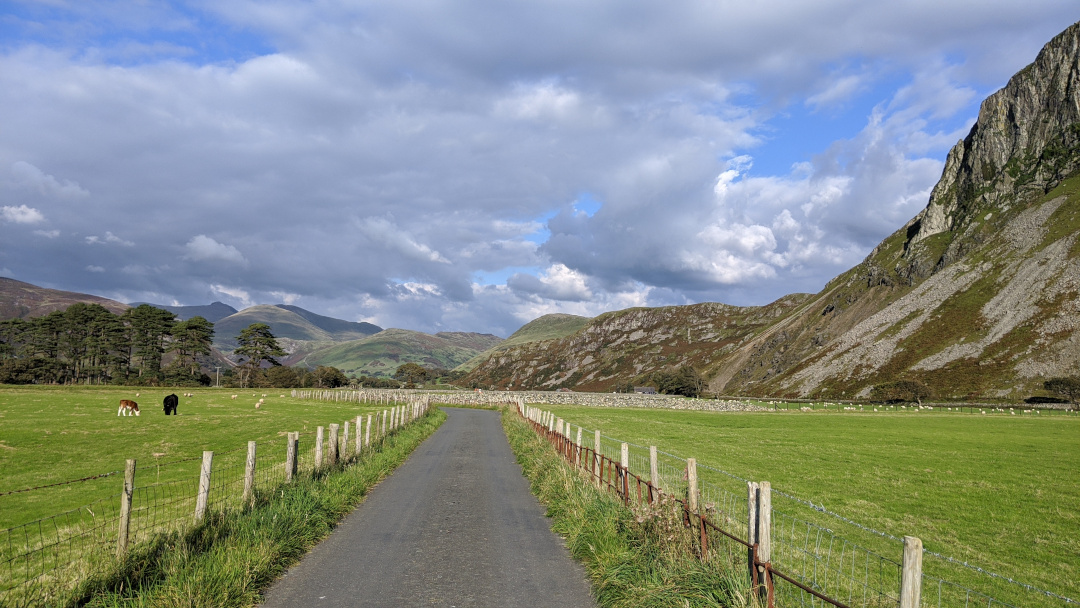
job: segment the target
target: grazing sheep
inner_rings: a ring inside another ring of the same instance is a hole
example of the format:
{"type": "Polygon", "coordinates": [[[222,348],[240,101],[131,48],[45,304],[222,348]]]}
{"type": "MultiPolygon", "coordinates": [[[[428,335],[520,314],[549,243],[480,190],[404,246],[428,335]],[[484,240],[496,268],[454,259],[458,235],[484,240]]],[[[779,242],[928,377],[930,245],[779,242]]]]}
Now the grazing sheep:
{"type": "Polygon", "coordinates": [[[124,399],[120,400],[120,406],[118,412],[118,416],[127,416],[133,413],[135,416],[139,416],[140,412],[138,404],[135,401],[124,399]]]}
{"type": "Polygon", "coordinates": [[[235,395],[235,394],[231,396],[231,399],[235,400],[236,399],[238,395],[235,395]]]}

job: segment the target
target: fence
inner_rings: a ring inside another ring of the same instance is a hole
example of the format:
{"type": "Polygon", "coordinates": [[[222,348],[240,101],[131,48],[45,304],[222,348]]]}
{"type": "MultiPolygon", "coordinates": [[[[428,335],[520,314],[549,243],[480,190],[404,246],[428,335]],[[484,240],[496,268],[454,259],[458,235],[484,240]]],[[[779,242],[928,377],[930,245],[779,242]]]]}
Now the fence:
{"type": "Polygon", "coordinates": [[[570,423],[548,412],[518,400],[516,408],[534,430],[549,440],[564,459],[601,486],[618,494],[628,506],[646,512],[673,504],[694,537],[694,549],[702,560],[721,555],[735,563],[745,563],[749,580],[767,606],[901,607],[959,607],[1078,606],[1079,602],[923,549],[921,540],[909,535],[901,539],[872,529],[773,487],[768,481],[754,482],[656,449],[620,442],[578,426],[575,434],[570,423]],[[965,581],[965,585],[941,576],[949,570],[965,581]],[[844,535],[834,531],[833,526],[846,528],[844,535]],[[981,585],[967,584],[976,578],[983,581],[981,585]]]}
{"type": "MultiPolygon", "coordinates": [[[[330,424],[305,437],[303,450],[300,432],[290,432],[283,438],[257,443],[253,441],[230,451],[205,451],[202,456],[138,468],[135,460],[127,460],[119,492],[84,506],[0,531],[0,607],[67,605],[78,584],[118,563],[135,545],[149,541],[161,534],[185,529],[206,519],[210,514],[245,508],[254,503],[257,492],[270,497],[277,488],[299,477],[360,459],[395,431],[429,412],[429,400],[415,397],[404,405],[387,402],[388,408],[376,414],[361,415],[342,424],[330,424]],[[148,475],[154,481],[137,485],[148,475]]],[[[80,483],[105,477],[119,477],[120,470],[64,483],[80,483]]]]}

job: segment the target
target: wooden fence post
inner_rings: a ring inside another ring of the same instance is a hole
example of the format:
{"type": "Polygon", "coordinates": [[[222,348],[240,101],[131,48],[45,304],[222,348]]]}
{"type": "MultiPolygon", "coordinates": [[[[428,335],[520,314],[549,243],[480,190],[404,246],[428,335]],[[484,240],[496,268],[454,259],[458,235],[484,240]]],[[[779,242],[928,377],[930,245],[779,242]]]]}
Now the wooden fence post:
{"type": "Polygon", "coordinates": [[[652,486],[649,497],[649,503],[653,502],[654,498],[654,493],[660,489],[658,463],[658,451],[656,446],[650,446],[650,482],[652,486]]]}
{"type": "Polygon", "coordinates": [[[321,469],[323,462],[324,440],[324,426],[318,426],[317,431],[315,453],[315,469],[317,470],[321,469]]]}
{"type": "Polygon", "coordinates": [[[339,430],[341,425],[334,423],[329,425],[329,430],[328,461],[330,466],[336,466],[338,462],[339,430]]]}
{"type": "Polygon", "coordinates": [[[575,465],[580,468],[583,429],[579,425],[577,434],[575,458],[575,465]]]}
{"type": "Polygon", "coordinates": [[[342,461],[346,460],[349,439],[350,435],[350,421],[346,420],[343,425],[342,435],[338,452],[339,456],[342,461]]]}
{"type": "Polygon", "coordinates": [[[256,464],[256,441],[249,441],[248,444],[247,456],[245,469],[244,486],[242,501],[243,505],[248,506],[254,506],[254,488],[256,464]]]}
{"type": "Polygon", "coordinates": [[[291,482],[297,470],[297,449],[298,439],[294,436],[299,434],[290,431],[287,435],[285,478],[285,482],[291,482]]]}
{"type": "Polygon", "coordinates": [[[199,486],[196,503],[195,514],[195,523],[198,524],[204,519],[208,508],[208,498],[210,485],[213,455],[213,451],[204,451],[199,481],[199,486]]]}
{"type": "Polygon", "coordinates": [[[368,413],[367,417],[367,421],[365,433],[365,448],[370,446],[371,435],[372,415],[368,413]]]}
{"type": "Polygon", "coordinates": [[[757,585],[758,575],[755,560],[756,555],[753,547],[757,542],[757,530],[758,496],[759,484],[756,482],[747,482],[748,500],[747,541],[751,546],[748,550],[748,567],[752,583],[757,585]]]}
{"type": "Polygon", "coordinates": [[[355,454],[358,458],[362,451],[364,445],[363,434],[363,415],[359,415],[356,417],[355,440],[355,454]]]}
{"type": "Polygon", "coordinates": [[[126,554],[129,541],[130,517],[133,494],[136,465],[136,459],[127,459],[126,463],[123,490],[121,498],[121,502],[120,517],[118,535],[117,555],[120,559],[126,554]]]}
{"type": "Polygon", "coordinates": [[[687,495],[687,507],[692,515],[698,513],[698,480],[696,468],[696,459],[692,458],[687,458],[687,480],[688,484],[687,495]]]}
{"type": "MultiPolygon", "coordinates": [[[[758,484],[757,525],[758,561],[762,564],[769,564],[771,560],[771,484],[767,481],[763,481],[758,484]]],[[[770,607],[775,605],[774,591],[771,571],[763,565],[759,567],[759,571],[763,576],[764,591],[766,603],[770,607]]]]}
{"type": "Polygon", "coordinates": [[[622,483],[620,485],[620,492],[622,492],[624,497],[624,502],[628,504],[630,499],[629,492],[629,452],[628,443],[622,442],[620,452],[620,475],[622,483]]]}
{"type": "Polygon", "coordinates": [[[904,545],[902,565],[899,608],[919,608],[921,599],[922,566],[923,548],[922,542],[919,538],[906,535],[903,539],[904,545]]]}
{"type": "Polygon", "coordinates": [[[602,484],[601,458],[601,431],[596,429],[594,440],[594,465],[593,465],[596,484],[599,488],[602,484]]]}

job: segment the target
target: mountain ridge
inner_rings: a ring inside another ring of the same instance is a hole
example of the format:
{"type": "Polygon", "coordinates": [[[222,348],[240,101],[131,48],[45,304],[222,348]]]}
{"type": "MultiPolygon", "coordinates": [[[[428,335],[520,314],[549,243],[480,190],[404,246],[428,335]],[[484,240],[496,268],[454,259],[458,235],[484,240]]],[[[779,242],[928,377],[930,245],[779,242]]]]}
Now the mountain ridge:
{"type": "Polygon", "coordinates": [[[668,307],[652,313],[607,312],[570,337],[504,349],[476,367],[467,379],[482,387],[610,389],[653,372],[689,364],[705,375],[714,393],[782,396],[863,397],[876,385],[902,379],[924,382],[941,396],[1018,398],[1039,391],[1043,377],[1074,374],[1080,362],[1080,337],[1075,333],[1080,289],[1080,175],[1080,24],[1074,24],[1046,44],[1034,62],[981,104],[979,117],[968,136],[953,148],[925,209],[883,241],[859,264],[831,280],[818,294],[792,295],[764,307],[668,307]],[[709,349],[679,345],[675,329],[693,331],[695,323],[707,339],[721,339],[709,349]],[[617,342],[630,335],[642,345],[629,351],[617,342]],[[777,315],[769,323],[761,316],[769,311],[777,315]]]}

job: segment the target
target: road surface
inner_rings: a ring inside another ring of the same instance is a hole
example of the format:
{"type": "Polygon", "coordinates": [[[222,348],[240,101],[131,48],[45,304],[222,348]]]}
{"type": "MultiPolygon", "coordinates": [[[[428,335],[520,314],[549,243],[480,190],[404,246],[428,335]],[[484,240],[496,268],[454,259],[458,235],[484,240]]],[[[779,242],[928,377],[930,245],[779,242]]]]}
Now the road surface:
{"type": "Polygon", "coordinates": [[[367,499],[329,536],[266,592],[263,608],[373,606],[384,607],[595,607],[584,569],[571,558],[561,539],[551,531],[543,508],[533,496],[501,428],[498,411],[445,408],[449,419],[389,477],[373,489],[367,499]]]}

